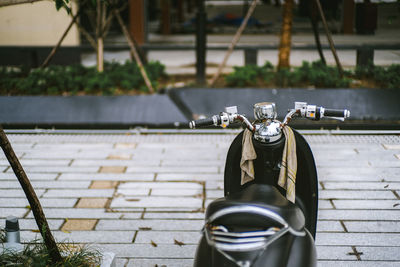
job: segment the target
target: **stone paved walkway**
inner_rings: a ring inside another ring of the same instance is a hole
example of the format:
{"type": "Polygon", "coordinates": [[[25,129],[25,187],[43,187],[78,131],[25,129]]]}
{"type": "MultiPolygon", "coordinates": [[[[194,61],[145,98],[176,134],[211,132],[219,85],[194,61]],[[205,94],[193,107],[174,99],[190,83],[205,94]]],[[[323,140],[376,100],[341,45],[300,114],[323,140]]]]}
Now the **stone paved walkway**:
{"type": "MultiPolygon", "coordinates": [[[[9,137],[40,199],[56,239],[65,242],[89,243],[103,250],[115,252],[118,258],[117,266],[191,266],[202,226],[205,208],[210,201],[223,195],[224,158],[234,134],[206,134],[92,135],[46,135],[10,134],[9,137]]],[[[320,185],[319,220],[316,241],[320,266],[400,266],[400,137],[395,135],[326,135],[310,134],[305,136],[310,143],[317,162],[320,185]]],[[[33,217],[23,193],[4,156],[0,152],[0,227],[4,227],[4,218],[10,214],[21,217],[22,239],[28,241],[38,236],[33,217]]]]}

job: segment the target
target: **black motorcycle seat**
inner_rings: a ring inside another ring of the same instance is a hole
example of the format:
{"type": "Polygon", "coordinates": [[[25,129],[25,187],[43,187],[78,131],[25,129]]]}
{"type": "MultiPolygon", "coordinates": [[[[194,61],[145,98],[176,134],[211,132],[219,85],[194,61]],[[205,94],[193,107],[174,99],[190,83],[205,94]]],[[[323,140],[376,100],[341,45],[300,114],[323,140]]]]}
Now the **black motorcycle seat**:
{"type": "MultiPolygon", "coordinates": [[[[206,220],[212,219],[217,212],[227,208],[253,206],[265,209],[273,212],[278,215],[291,227],[297,231],[303,230],[305,223],[305,218],[303,213],[299,207],[289,201],[273,186],[264,184],[253,184],[240,191],[232,194],[225,197],[214,200],[208,207],[206,213],[206,220]]],[[[243,216],[229,216],[229,214],[218,219],[218,223],[225,224],[232,224],[233,222],[238,226],[260,225],[265,224],[265,218],[262,218],[259,214],[255,214],[251,212],[242,211],[239,213],[244,213],[243,216]]]]}

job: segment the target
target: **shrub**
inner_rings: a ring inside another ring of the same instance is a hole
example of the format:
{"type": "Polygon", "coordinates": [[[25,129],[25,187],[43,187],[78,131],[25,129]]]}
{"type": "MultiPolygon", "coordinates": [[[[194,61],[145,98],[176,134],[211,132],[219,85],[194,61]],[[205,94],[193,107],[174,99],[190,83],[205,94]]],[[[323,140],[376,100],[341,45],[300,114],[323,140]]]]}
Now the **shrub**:
{"type": "MultiPolygon", "coordinates": [[[[22,68],[0,68],[0,94],[15,94],[34,95],[45,94],[56,95],[64,93],[75,94],[82,91],[88,94],[96,94],[101,93],[107,95],[115,94],[117,88],[124,90],[141,90],[147,92],[147,89],[143,90],[144,82],[139,69],[135,62],[128,61],[123,64],[113,62],[105,64],[105,69],[103,73],[98,73],[94,67],[85,67],[81,65],[61,66],[52,66],[42,69],[34,69],[27,71],[22,68]]],[[[153,83],[154,88],[157,86],[157,80],[166,76],[164,65],[158,62],[150,62],[146,67],[149,77],[153,83]]]]}
{"type": "Polygon", "coordinates": [[[225,80],[228,86],[239,87],[256,85],[260,81],[264,81],[265,83],[269,83],[273,82],[276,86],[282,87],[303,86],[307,86],[312,85],[316,87],[324,88],[329,87],[329,88],[348,87],[350,83],[350,79],[345,77],[343,79],[336,68],[328,66],[319,61],[310,63],[304,61],[300,67],[291,69],[287,68],[278,70],[274,73],[274,68],[270,62],[266,62],[264,66],[260,67],[252,65],[241,67],[234,67],[234,72],[226,76],[225,80]]]}
{"type": "Polygon", "coordinates": [[[37,241],[25,245],[25,250],[21,253],[0,253],[0,266],[8,266],[23,267],[27,266],[44,267],[52,266],[57,267],[73,267],[78,266],[83,267],[100,266],[101,255],[100,252],[91,249],[87,247],[82,247],[72,244],[59,244],[58,247],[64,259],[58,264],[52,264],[49,254],[44,244],[37,241]]]}
{"type": "Polygon", "coordinates": [[[376,66],[371,63],[366,66],[358,67],[355,70],[355,76],[360,79],[364,78],[368,78],[373,79],[382,87],[387,88],[400,88],[400,64],[392,64],[391,66],[387,67],[376,66]]]}
{"type": "Polygon", "coordinates": [[[228,86],[239,87],[241,87],[255,85],[259,76],[259,67],[255,65],[250,65],[241,67],[235,66],[234,68],[234,72],[226,76],[225,80],[228,86]]]}

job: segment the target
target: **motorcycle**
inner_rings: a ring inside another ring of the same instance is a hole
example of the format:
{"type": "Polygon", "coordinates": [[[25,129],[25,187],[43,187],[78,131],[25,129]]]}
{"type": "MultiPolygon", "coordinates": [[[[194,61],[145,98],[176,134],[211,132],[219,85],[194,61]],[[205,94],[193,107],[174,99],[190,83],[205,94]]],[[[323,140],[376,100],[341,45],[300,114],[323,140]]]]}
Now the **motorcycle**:
{"type": "Polygon", "coordinates": [[[313,155],[307,141],[296,130],[292,130],[294,136],[289,136],[285,130],[290,120],[297,117],[318,120],[322,118],[334,118],[342,121],[350,116],[350,112],[346,110],[337,110],[320,107],[302,102],[295,102],[295,107],[289,111],[282,122],[278,121],[275,103],[263,102],[254,105],[254,116],[256,120],[253,124],[243,115],[238,114],[236,106],[225,108],[225,112],[205,119],[196,120],[189,123],[190,128],[210,126],[219,126],[226,127],[233,123],[240,122],[247,128],[256,156],[253,161],[254,178],[243,184],[243,171],[241,167],[243,151],[248,149],[245,139],[249,140],[244,129],[234,140],[229,149],[226,160],[224,176],[224,197],[215,200],[207,207],[202,237],[197,249],[194,263],[194,267],[231,267],[235,266],[244,267],[258,267],[262,266],[279,267],[287,266],[294,267],[307,267],[316,266],[317,259],[314,240],[316,232],[318,205],[318,184],[317,173],[313,155]],[[295,188],[291,194],[292,199],[288,200],[289,189],[278,185],[282,169],[288,169],[287,163],[282,156],[288,153],[288,142],[295,140],[295,152],[291,152],[296,159],[297,169],[295,176],[295,188]]]}

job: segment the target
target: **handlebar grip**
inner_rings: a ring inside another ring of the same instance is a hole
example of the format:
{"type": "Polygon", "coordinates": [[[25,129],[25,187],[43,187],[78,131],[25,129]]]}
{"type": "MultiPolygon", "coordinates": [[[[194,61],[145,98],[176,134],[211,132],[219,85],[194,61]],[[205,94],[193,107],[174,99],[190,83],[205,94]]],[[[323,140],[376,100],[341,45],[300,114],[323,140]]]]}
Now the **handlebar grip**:
{"type": "MultiPolygon", "coordinates": [[[[194,120],[190,122],[189,121],[189,126],[192,130],[193,129],[197,127],[203,127],[215,125],[215,121],[216,119],[218,123],[218,120],[219,116],[215,116],[207,118],[204,119],[194,120]]],[[[220,122],[220,119],[219,120],[220,122]]]]}
{"type": "Polygon", "coordinates": [[[344,118],[348,118],[350,115],[350,111],[345,109],[344,110],[332,109],[324,109],[324,117],[333,117],[344,118]]]}

